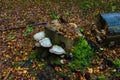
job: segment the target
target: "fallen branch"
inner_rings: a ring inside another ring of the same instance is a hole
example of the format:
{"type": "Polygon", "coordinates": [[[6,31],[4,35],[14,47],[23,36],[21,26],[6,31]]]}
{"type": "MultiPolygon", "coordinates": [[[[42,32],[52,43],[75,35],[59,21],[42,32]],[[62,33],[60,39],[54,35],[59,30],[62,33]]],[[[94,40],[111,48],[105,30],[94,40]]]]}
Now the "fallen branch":
{"type": "MultiPolygon", "coordinates": [[[[22,27],[13,27],[4,29],[0,29],[0,31],[2,31],[13,30],[16,29],[14,30],[18,29],[22,28],[22,29],[27,27],[24,26],[22,27]]],[[[37,23],[30,25],[32,26],[41,25],[48,26],[47,22],[39,22],[41,23],[37,23]]]]}
{"type": "Polygon", "coordinates": [[[27,27],[10,27],[12,28],[0,29],[0,31],[2,31],[13,30],[19,29],[22,28],[22,29],[27,27]]]}

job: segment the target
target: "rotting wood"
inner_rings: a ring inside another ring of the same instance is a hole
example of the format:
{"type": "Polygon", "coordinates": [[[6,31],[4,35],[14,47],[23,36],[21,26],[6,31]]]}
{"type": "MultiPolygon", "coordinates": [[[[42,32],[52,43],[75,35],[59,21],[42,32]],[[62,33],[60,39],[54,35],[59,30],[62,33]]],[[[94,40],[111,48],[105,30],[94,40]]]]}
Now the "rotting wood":
{"type": "Polygon", "coordinates": [[[58,33],[60,32],[55,31],[52,29],[48,27],[45,27],[45,32],[46,36],[50,38],[53,45],[59,45],[66,49],[70,49],[70,47],[71,47],[76,43],[78,38],[73,39],[73,40],[66,37],[64,37],[66,36],[58,33]],[[63,47],[63,45],[64,45],[64,46],[63,47]]]}

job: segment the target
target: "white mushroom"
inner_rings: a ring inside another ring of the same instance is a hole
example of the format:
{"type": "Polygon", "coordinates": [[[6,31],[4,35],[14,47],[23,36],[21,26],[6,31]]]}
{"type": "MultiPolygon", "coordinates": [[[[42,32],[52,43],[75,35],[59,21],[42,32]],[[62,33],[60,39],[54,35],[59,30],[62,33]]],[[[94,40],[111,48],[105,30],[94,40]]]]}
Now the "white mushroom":
{"type": "Polygon", "coordinates": [[[50,50],[49,48],[49,52],[52,53],[59,55],[66,53],[65,52],[65,50],[61,47],[57,45],[54,45],[50,50]]]}
{"type": "Polygon", "coordinates": [[[41,40],[39,42],[42,47],[51,47],[52,45],[52,44],[49,38],[46,37],[41,40]]]}
{"type": "Polygon", "coordinates": [[[60,62],[62,64],[64,64],[68,61],[65,59],[61,59],[60,62]]]}
{"type": "Polygon", "coordinates": [[[33,37],[36,41],[39,41],[45,37],[45,34],[43,30],[42,32],[40,32],[36,33],[33,37]]]}
{"type": "Polygon", "coordinates": [[[40,47],[41,46],[39,42],[36,42],[35,45],[36,47],[40,47]]]}

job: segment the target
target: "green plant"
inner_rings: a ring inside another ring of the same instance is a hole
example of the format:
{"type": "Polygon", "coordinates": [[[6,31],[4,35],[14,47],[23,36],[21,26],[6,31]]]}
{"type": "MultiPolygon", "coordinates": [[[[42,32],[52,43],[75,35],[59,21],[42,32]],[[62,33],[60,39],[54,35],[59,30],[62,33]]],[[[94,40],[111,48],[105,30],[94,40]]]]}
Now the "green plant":
{"type": "Polygon", "coordinates": [[[101,76],[96,77],[99,79],[97,80],[104,80],[104,78],[105,77],[101,76]]]}
{"type": "Polygon", "coordinates": [[[114,64],[118,67],[120,68],[120,59],[116,58],[114,61],[114,64]]]}
{"type": "Polygon", "coordinates": [[[5,16],[5,19],[8,20],[10,19],[10,16],[5,16]]]}
{"type": "Polygon", "coordinates": [[[84,32],[84,29],[82,28],[79,29],[80,32],[84,32]]]}
{"type": "Polygon", "coordinates": [[[50,16],[55,19],[59,19],[59,16],[55,15],[57,14],[51,13],[50,16]]]}
{"type": "Polygon", "coordinates": [[[33,30],[33,26],[29,26],[31,25],[27,26],[27,27],[24,33],[23,32],[23,36],[27,36],[29,32],[30,34],[33,30]]]}
{"type": "Polygon", "coordinates": [[[13,78],[11,76],[7,79],[9,80],[13,80],[13,78]]]}
{"type": "Polygon", "coordinates": [[[75,45],[74,48],[73,53],[72,51],[73,55],[73,59],[74,58],[72,62],[69,64],[69,68],[72,70],[76,69],[74,70],[76,70],[80,68],[83,70],[88,66],[90,66],[91,61],[93,57],[93,51],[87,42],[84,38],[85,37],[81,37],[78,42],[79,43],[75,45]]]}
{"type": "Polygon", "coordinates": [[[62,77],[63,76],[67,76],[67,74],[63,72],[59,71],[55,73],[59,74],[58,75],[62,77]]]}
{"type": "Polygon", "coordinates": [[[67,11],[69,12],[65,13],[65,16],[68,16],[74,13],[71,11],[67,11]]]}

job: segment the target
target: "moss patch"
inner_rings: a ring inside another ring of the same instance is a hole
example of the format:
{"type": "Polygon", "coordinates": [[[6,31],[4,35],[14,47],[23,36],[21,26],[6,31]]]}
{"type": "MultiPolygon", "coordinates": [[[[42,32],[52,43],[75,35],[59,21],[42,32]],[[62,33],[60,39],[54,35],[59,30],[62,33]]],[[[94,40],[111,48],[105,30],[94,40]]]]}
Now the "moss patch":
{"type": "Polygon", "coordinates": [[[73,53],[73,57],[74,57],[73,61],[69,64],[69,66],[71,70],[84,69],[88,66],[90,66],[91,61],[93,57],[93,50],[92,49],[87,42],[84,37],[80,38],[78,42],[80,42],[74,46],[74,49],[72,53],[73,53]]]}

